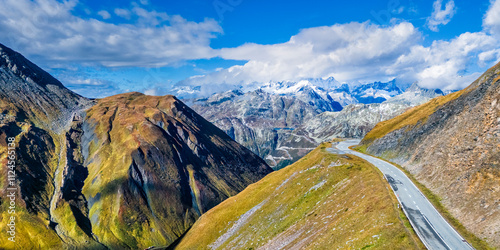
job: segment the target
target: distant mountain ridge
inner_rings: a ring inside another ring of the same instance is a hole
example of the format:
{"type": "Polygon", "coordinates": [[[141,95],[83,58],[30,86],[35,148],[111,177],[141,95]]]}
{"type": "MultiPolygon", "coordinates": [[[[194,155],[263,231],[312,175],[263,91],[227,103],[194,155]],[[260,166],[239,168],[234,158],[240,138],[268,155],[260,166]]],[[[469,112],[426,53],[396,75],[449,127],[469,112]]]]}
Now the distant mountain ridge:
{"type": "Polygon", "coordinates": [[[400,94],[404,92],[396,83],[396,79],[386,82],[376,82],[363,84],[359,83],[348,84],[339,82],[332,77],[324,79],[322,78],[309,78],[298,81],[273,81],[265,83],[253,82],[255,83],[244,85],[236,85],[220,84],[193,86],[188,85],[184,86],[175,86],[168,92],[188,101],[198,99],[205,99],[215,95],[219,95],[225,92],[236,91],[240,91],[243,93],[251,92],[260,89],[270,94],[291,96],[300,95],[308,91],[320,95],[322,99],[337,102],[344,106],[355,103],[380,103],[392,97],[400,94]]]}
{"type": "Polygon", "coordinates": [[[428,90],[421,88],[415,83],[403,93],[396,85],[394,81],[383,83],[379,82],[367,85],[356,86],[351,92],[349,85],[336,83],[332,77],[327,83],[321,82],[323,86],[334,86],[338,89],[327,91],[322,87],[316,86],[313,80],[305,80],[297,82],[276,82],[265,84],[256,90],[247,92],[238,89],[212,95],[208,98],[187,101],[192,108],[224,131],[234,139],[266,160],[268,164],[278,169],[295,161],[324,141],[328,141],[336,137],[348,137],[361,138],[379,122],[393,117],[404,112],[407,108],[415,106],[442,94],[440,90],[428,90]],[[357,98],[366,101],[376,102],[386,100],[382,103],[360,104],[357,98]]]}
{"type": "Polygon", "coordinates": [[[352,95],[361,103],[367,104],[372,103],[381,103],[392,97],[402,94],[404,92],[395,84],[395,80],[384,83],[385,82],[377,82],[361,85],[355,88],[351,91],[352,95]]]}

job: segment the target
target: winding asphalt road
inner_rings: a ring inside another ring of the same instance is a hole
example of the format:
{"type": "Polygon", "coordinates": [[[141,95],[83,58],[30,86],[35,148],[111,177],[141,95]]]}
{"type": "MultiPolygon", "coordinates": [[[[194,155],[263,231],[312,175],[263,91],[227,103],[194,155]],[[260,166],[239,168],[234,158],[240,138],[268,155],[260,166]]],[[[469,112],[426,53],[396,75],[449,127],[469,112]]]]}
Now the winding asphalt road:
{"type": "Polygon", "coordinates": [[[417,234],[427,248],[432,250],[437,249],[473,249],[446,221],[406,175],[394,165],[374,157],[357,152],[349,149],[350,146],[359,144],[360,140],[349,140],[338,143],[335,147],[327,149],[332,153],[339,154],[351,154],[362,158],[379,168],[386,178],[398,199],[417,234]]]}

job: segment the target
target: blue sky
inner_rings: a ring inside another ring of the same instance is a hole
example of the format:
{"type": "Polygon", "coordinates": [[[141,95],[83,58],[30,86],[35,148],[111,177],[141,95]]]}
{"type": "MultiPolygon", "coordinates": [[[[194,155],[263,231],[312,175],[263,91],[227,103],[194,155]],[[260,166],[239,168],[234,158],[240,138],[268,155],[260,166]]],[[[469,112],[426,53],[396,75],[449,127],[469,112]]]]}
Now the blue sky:
{"type": "Polygon", "coordinates": [[[100,97],[130,91],[137,91],[159,95],[168,94],[171,86],[190,85],[242,85],[258,82],[293,80],[312,77],[333,77],[342,82],[358,82],[383,81],[395,78],[403,84],[418,81],[422,86],[431,88],[456,89],[465,87],[483,71],[500,59],[500,1],[436,0],[432,1],[412,0],[358,1],[354,3],[343,1],[317,1],[310,3],[305,1],[221,0],[210,1],[178,0],[99,1],[81,0],[58,1],[54,0],[0,0],[0,42],[20,52],[62,81],[67,86],[85,96],[100,97]]]}

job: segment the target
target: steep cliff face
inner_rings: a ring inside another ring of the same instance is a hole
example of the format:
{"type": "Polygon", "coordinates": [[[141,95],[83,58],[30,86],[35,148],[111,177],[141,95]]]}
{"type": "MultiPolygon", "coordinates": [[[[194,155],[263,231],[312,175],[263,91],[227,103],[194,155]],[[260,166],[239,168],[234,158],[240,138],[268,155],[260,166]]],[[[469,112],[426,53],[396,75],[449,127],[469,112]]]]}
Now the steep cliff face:
{"type": "MultiPolygon", "coordinates": [[[[15,181],[13,187],[17,189],[15,207],[17,223],[16,232],[16,246],[22,248],[40,247],[44,248],[53,247],[61,247],[62,243],[54,228],[51,205],[56,189],[54,183],[55,174],[62,163],[63,145],[63,135],[70,124],[73,113],[90,105],[91,101],[72,92],[65,88],[60,82],[19,54],[0,44],[0,161],[2,162],[0,190],[0,224],[4,229],[9,221],[10,202],[7,202],[7,187],[11,187],[7,181],[8,169],[3,167],[7,165],[8,145],[8,138],[14,138],[15,148],[15,181]]],[[[0,248],[12,248],[12,242],[3,239],[0,248]]]]}
{"type": "Polygon", "coordinates": [[[467,229],[496,247],[500,247],[500,83],[500,65],[496,65],[464,90],[434,99],[427,103],[414,108],[391,120],[380,123],[364,137],[361,148],[370,153],[387,158],[400,164],[410,171],[421,182],[441,197],[444,205],[467,229]]]}
{"type": "Polygon", "coordinates": [[[93,232],[106,246],[137,248],[155,245],[168,245],[185,232],[201,214],[227,198],[238,193],[248,185],[260,179],[271,171],[265,162],[249,150],[238,144],[222,131],[204,119],[173,96],[157,97],[146,96],[139,93],[129,93],[102,99],[87,112],[85,134],[91,135],[83,145],[84,157],[89,173],[82,190],[89,201],[89,217],[93,226],[93,232]]]}
{"type": "Polygon", "coordinates": [[[68,126],[71,121],[73,113],[83,107],[88,107],[91,103],[91,101],[65,88],[62,83],[18,53],[0,44],[0,108],[4,109],[4,114],[8,113],[20,120],[27,119],[38,127],[59,133],[68,126]]]}
{"type": "Polygon", "coordinates": [[[0,248],[5,249],[118,248],[146,248],[153,245],[167,246],[188,229],[200,215],[223,200],[239,192],[271,171],[264,161],[198,115],[172,96],[151,97],[136,93],[125,94],[96,101],[86,99],[65,88],[61,83],[16,52],[0,45],[0,160],[2,166],[0,180],[0,226],[5,229],[10,221],[10,187],[15,188],[16,242],[0,240],[0,248]],[[15,145],[15,179],[10,186],[7,166],[9,151],[8,142],[13,140],[15,145]]]}

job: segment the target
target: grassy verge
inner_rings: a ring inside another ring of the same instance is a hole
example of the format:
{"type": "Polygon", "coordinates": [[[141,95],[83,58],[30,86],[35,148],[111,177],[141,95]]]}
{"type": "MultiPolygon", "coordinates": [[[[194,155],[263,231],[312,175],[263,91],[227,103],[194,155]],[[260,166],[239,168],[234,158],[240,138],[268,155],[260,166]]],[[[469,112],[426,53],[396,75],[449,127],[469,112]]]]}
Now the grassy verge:
{"type": "Polygon", "coordinates": [[[476,249],[494,249],[485,242],[475,235],[470,232],[455,218],[452,215],[441,203],[442,198],[435,194],[425,186],[418,181],[411,173],[404,168],[398,164],[392,162],[380,157],[369,154],[366,151],[366,146],[362,146],[358,148],[356,147],[350,147],[354,150],[372,156],[390,163],[398,168],[405,173],[408,178],[412,181],[427,198],[441,215],[442,215],[455,230],[476,249]]]}

